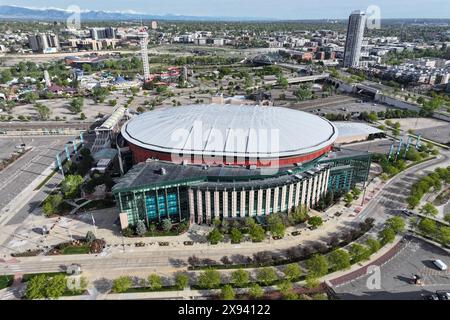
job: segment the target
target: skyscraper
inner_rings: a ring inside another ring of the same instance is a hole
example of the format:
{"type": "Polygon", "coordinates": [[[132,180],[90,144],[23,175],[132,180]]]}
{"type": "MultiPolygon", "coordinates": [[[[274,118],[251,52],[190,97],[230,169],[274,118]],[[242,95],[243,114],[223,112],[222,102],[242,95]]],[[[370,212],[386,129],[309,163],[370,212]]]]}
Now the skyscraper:
{"type": "Polygon", "coordinates": [[[366,14],[362,11],[354,11],[349,17],[345,47],[343,65],[345,67],[357,67],[359,63],[360,54],[363,37],[364,30],[366,19],[366,14]]]}

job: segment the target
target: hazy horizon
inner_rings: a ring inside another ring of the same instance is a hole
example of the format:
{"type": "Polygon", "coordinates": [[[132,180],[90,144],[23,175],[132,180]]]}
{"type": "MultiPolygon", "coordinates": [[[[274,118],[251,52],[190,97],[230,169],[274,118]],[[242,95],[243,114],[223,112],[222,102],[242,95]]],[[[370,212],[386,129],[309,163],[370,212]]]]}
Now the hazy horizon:
{"type": "Polygon", "coordinates": [[[450,19],[450,0],[400,0],[396,1],[384,0],[373,1],[369,0],[352,0],[340,1],[324,0],[317,2],[302,0],[188,0],[149,0],[145,1],[139,0],[120,1],[116,0],[103,1],[71,0],[48,0],[44,1],[38,0],[2,0],[1,5],[10,5],[33,8],[51,8],[66,9],[70,6],[78,6],[81,10],[108,11],[116,11],[134,13],[142,13],[152,15],[163,15],[167,14],[193,16],[228,17],[250,17],[262,19],[294,20],[317,19],[346,19],[352,10],[365,10],[371,5],[377,5],[380,9],[382,19],[402,18],[407,19],[450,19]]]}

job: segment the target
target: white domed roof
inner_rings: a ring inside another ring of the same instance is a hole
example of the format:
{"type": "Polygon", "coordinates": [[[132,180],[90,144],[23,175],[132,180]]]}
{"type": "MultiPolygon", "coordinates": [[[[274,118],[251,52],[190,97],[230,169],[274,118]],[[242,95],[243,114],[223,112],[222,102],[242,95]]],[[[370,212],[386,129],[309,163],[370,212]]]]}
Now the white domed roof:
{"type": "Polygon", "coordinates": [[[333,124],[325,119],[309,113],[278,107],[219,105],[193,105],[167,108],[144,113],[128,121],[122,128],[122,134],[126,140],[137,146],[147,149],[161,152],[223,156],[258,157],[284,157],[305,154],[320,150],[332,144],[337,136],[337,130],[333,124]]]}

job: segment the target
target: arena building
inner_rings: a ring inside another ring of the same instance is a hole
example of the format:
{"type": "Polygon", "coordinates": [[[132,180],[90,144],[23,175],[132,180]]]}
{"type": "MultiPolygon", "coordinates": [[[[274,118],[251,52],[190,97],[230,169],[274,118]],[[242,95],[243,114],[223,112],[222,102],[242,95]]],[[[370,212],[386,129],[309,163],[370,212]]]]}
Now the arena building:
{"type": "Polygon", "coordinates": [[[214,219],[239,218],[250,216],[262,217],[277,212],[287,212],[299,206],[313,207],[328,192],[343,192],[367,178],[370,165],[370,155],[359,151],[333,151],[333,144],[339,135],[336,127],[326,119],[304,112],[278,107],[219,105],[194,105],[159,110],[145,113],[130,120],[122,126],[121,133],[132,153],[135,166],[112,188],[120,210],[122,227],[135,224],[139,219],[148,223],[168,218],[176,222],[188,219],[192,223],[211,223],[214,219]]]}

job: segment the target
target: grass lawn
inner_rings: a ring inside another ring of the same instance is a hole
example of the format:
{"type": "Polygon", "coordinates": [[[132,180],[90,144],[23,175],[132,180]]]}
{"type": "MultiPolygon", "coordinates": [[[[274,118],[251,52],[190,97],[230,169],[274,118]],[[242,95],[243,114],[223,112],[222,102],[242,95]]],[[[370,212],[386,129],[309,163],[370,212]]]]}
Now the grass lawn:
{"type": "Polygon", "coordinates": [[[65,255],[74,254],[86,254],[90,253],[90,247],[88,246],[68,246],[63,249],[62,248],[61,254],[65,255]]]}
{"type": "Polygon", "coordinates": [[[14,276],[12,275],[0,275],[0,290],[8,287],[12,285],[13,284],[14,276]]]}

